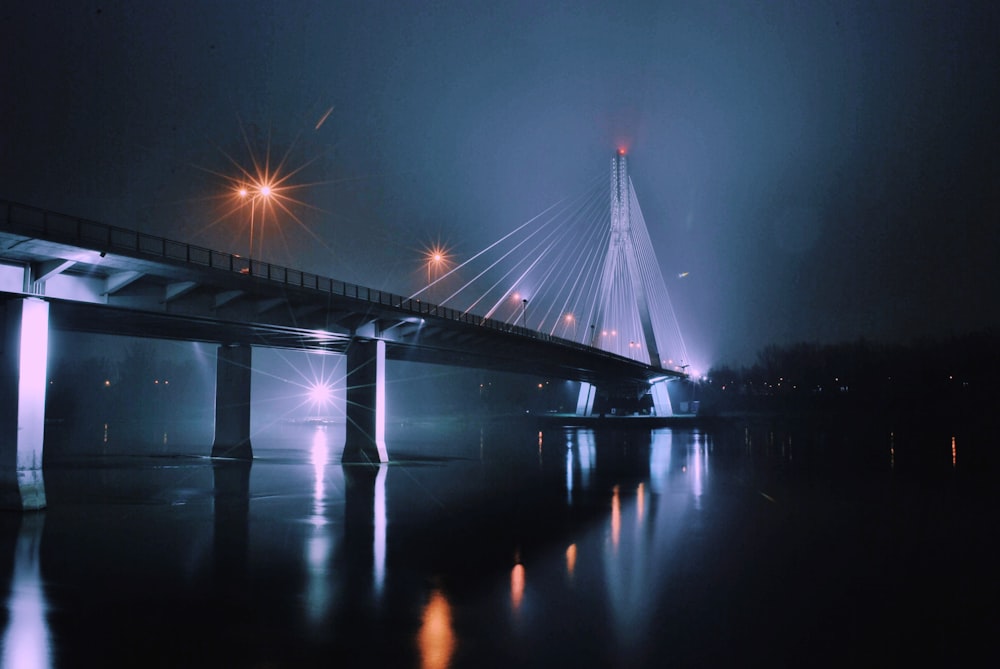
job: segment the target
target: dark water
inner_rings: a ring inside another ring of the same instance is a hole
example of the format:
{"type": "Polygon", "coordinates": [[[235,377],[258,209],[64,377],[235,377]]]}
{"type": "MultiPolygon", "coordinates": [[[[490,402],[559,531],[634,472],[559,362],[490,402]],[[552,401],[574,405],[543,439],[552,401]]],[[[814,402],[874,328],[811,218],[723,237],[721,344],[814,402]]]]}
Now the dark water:
{"type": "Polygon", "coordinates": [[[7,602],[2,614],[3,667],[481,667],[866,666],[914,661],[951,666],[996,658],[992,640],[998,630],[997,495],[989,454],[997,438],[948,430],[796,427],[735,423],[710,429],[601,431],[503,423],[488,426],[436,424],[397,426],[388,443],[393,462],[381,468],[339,465],[344,426],[283,426],[255,436],[253,464],[212,461],[203,457],[51,456],[45,474],[49,507],[39,514],[0,514],[0,571],[7,602]]]}

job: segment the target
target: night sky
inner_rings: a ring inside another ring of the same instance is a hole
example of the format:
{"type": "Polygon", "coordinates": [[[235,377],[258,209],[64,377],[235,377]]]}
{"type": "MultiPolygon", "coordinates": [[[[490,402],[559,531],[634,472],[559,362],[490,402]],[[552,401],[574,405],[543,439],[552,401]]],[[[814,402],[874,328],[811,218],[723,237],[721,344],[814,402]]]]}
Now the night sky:
{"type": "Polygon", "coordinates": [[[1000,4],[989,2],[357,2],[10,2],[0,8],[0,197],[223,250],[246,253],[248,231],[228,212],[237,162],[247,164],[248,146],[295,170],[295,217],[265,241],[267,261],[407,294],[421,278],[421,249],[438,240],[447,243],[461,260],[606,171],[616,147],[628,147],[631,174],[692,358],[748,365],[764,345],[867,339],[892,342],[999,326],[1000,129],[1000,4]]]}

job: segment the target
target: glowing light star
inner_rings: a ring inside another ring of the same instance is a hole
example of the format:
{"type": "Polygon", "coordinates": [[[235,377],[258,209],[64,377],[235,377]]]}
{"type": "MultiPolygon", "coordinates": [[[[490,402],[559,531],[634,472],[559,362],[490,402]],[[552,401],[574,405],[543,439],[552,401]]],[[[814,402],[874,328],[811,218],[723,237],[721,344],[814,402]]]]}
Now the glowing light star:
{"type": "Polygon", "coordinates": [[[220,150],[228,165],[228,169],[193,165],[196,169],[209,173],[222,181],[225,187],[209,199],[216,201],[215,218],[203,228],[206,230],[225,223],[235,223],[241,232],[250,229],[250,244],[248,257],[260,259],[265,252],[265,236],[281,244],[287,253],[289,246],[289,236],[293,225],[323,247],[328,248],[327,242],[316,234],[300,216],[306,210],[321,211],[300,198],[305,190],[334,182],[307,178],[306,174],[317,175],[309,170],[319,156],[300,160],[292,156],[297,152],[294,142],[287,144],[285,150],[280,153],[272,149],[270,137],[261,137],[255,132],[242,128],[242,150],[234,153],[220,150]]]}
{"type": "Polygon", "coordinates": [[[436,243],[424,250],[423,256],[427,270],[427,280],[428,284],[446,274],[453,266],[449,249],[440,243],[436,243]]]}
{"type": "Polygon", "coordinates": [[[322,382],[315,382],[308,387],[308,396],[310,403],[317,407],[324,407],[333,403],[333,389],[328,383],[322,382]]]}

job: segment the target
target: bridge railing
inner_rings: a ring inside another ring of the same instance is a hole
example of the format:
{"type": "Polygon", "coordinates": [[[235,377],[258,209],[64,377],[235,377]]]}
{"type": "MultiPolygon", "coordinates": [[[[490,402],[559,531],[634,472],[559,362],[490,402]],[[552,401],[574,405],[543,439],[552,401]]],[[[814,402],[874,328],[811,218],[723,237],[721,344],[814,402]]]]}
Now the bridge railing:
{"type": "Polygon", "coordinates": [[[27,205],[0,200],[0,210],[5,213],[3,222],[24,232],[44,238],[85,247],[102,253],[117,252],[133,256],[150,257],[223,270],[287,285],[355,299],[408,312],[415,315],[435,317],[563,345],[616,359],[620,356],[576,342],[464,311],[403,297],[387,292],[224,252],[218,251],[141,232],[57,213],[27,205]]]}

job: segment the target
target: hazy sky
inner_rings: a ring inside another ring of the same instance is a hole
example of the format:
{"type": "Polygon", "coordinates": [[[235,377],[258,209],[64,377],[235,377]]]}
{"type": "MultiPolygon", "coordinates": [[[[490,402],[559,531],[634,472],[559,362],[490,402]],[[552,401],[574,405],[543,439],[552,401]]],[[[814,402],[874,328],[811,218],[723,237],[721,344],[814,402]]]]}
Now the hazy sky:
{"type": "Polygon", "coordinates": [[[246,160],[245,138],[299,168],[300,198],[311,207],[296,211],[306,229],[290,224],[267,247],[270,261],[405,294],[411,289],[421,247],[440,238],[469,255],[554,202],[581,191],[623,142],[629,149],[631,175],[692,356],[711,362],[750,363],[762,345],[800,341],[899,340],[999,326],[1000,119],[1000,4],[988,2],[334,2],[59,2],[10,0],[0,10],[0,197],[217,248],[245,252],[246,228],[224,219],[225,176],[246,160]]]}

